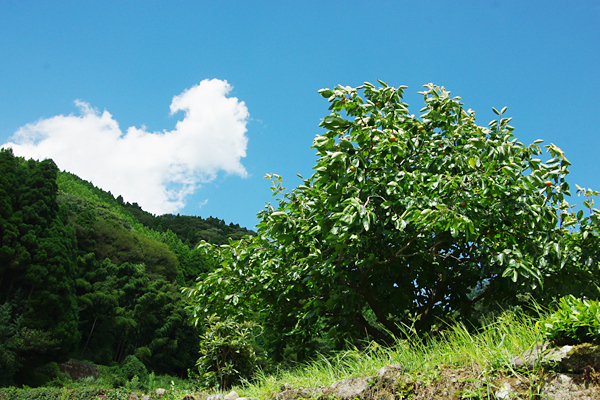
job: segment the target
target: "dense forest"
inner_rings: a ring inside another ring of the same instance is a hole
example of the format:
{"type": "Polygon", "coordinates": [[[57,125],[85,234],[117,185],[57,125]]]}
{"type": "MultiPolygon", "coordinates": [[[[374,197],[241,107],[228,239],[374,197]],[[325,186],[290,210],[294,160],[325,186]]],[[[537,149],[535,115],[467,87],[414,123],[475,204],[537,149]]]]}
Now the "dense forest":
{"type": "Polygon", "coordinates": [[[253,232],[215,218],[186,217],[169,215],[155,216],[142,210],[137,204],[122,203],[122,199],[100,189],[70,173],[60,171],[52,161],[24,160],[3,149],[0,153],[0,300],[0,385],[19,384],[38,385],[53,377],[39,372],[47,362],[62,362],[71,357],[104,365],[120,364],[127,356],[135,355],[151,371],[186,377],[188,369],[193,367],[198,356],[198,329],[190,326],[179,287],[191,285],[207,268],[205,257],[195,247],[200,240],[220,245],[253,232]]]}

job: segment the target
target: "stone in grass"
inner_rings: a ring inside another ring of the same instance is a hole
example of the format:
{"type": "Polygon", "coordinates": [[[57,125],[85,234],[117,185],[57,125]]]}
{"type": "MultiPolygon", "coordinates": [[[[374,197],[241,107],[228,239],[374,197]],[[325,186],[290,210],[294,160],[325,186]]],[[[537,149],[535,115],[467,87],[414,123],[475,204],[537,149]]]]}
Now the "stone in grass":
{"type": "Polygon", "coordinates": [[[404,369],[400,365],[396,364],[390,364],[392,365],[387,365],[381,368],[376,372],[377,374],[378,380],[380,384],[394,384],[400,376],[404,373],[404,369]]]}
{"type": "Polygon", "coordinates": [[[61,372],[69,374],[72,380],[79,380],[91,376],[96,380],[99,376],[98,367],[95,365],[71,359],[64,363],[58,364],[59,368],[61,372]]]}
{"type": "Polygon", "coordinates": [[[355,398],[361,399],[365,397],[366,392],[370,389],[373,378],[371,377],[360,377],[358,378],[350,378],[335,382],[324,390],[323,393],[324,397],[331,396],[337,399],[344,400],[357,399],[355,398]]]}
{"type": "Polygon", "coordinates": [[[544,381],[544,385],[540,394],[542,399],[565,400],[591,400],[600,398],[600,394],[597,386],[576,382],[572,374],[565,374],[558,373],[554,374],[550,374],[544,381]]]}
{"type": "Polygon", "coordinates": [[[536,346],[513,358],[513,364],[515,368],[523,370],[524,369],[531,370],[535,368],[541,362],[544,351],[546,351],[548,347],[548,343],[544,343],[536,346]]]}
{"type": "Polygon", "coordinates": [[[274,400],[285,400],[306,399],[310,399],[318,397],[322,393],[323,387],[316,388],[312,388],[290,389],[285,389],[284,391],[280,392],[275,395],[274,400]]]}
{"type": "Polygon", "coordinates": [[[292,389],[291,385],[285,384],[281,388],[283,391],[275,395],[274,400],[280,400],[312,399],[316,397],[321,398],[333,398],[341,400],[368,399],[376,398],[380,399],[395,398],[393,394],[395,384],[404,371],[400,365],[388,365],[378,370],[376,376],[368,377],[350,378],[335,382],[326,388],[322,386],[314,388],[292,389]]]}
{"type": "Polygon", "coordinates": [[[600,370],[600,346],[587,343],[574,346],[569,345],[547,349],[547,344],[537,346],[529,350],[518,356],[514,357],[513,362],[514,366],[518,369],[533,369],[537,366],[540,365],[548,369],[557,369],[563,372],[579,373],[583,372],[586,367],[590,366],[596,370],[600,370]]]}
{"type": "Polygon", "coordinates": [[[544,357],[544,363],[549,366],[559,365],[560,371],[574,373],[582,373],[587,367],[591,367],[595,370],[600,370],[600,346],[588,343],[584,343],[576,346],[563,346],[563,347],[550,350],[544,357]]]}
{"type": "Polygon", "coordinates": [[[231,392],[223,397],[223,400],[237,400],[239,397],[238,393],[232,390],[231,392]]]}

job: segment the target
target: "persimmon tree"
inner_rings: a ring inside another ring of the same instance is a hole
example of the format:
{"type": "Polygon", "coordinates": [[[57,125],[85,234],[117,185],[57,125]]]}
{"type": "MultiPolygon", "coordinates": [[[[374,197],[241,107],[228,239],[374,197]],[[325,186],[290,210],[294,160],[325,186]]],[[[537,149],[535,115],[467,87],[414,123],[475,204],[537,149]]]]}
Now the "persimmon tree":
{"type": "Polygon", "coordinates": [[[329,101],[331,113],[320,124],[327,131],[313,140],[317,156],[314,174],[289,192],[278,175],[269,175],[277,202],[259,213],[258,234],[221,247],[202,245],[214,258],[216,268],[188,292],[197,321],[212,312],[261,319],[277,353],[285,342],[307,343],[308,338],[324,333],[338,339],[369,336],[383,340],[402,335],[402,325],[425,331],[447,317],[467,318],[476,303],[510,304],[517,294],[541,291],[545,282],[565,268],[578,269],[578,262],[562,263],[568,229],[560,224],[567,220],[571,225],[578,220],[565,200],[570,188],[565,179],[570,164],[559,147],[552,144],[545,146],[550,158],[542,162],[541,139],[526,147],[515,138],[504,107],[487,127],[477,126],[474,111],[464,109],[460,97],[451,97],[447,89],[429,84],[422,93],[425,104],[418,117],[411,114],[403,98],[404,87],[394,88],[380,81],[381,88],[368,83],[356,88],[340,86],[319,91],[329,101]]]}

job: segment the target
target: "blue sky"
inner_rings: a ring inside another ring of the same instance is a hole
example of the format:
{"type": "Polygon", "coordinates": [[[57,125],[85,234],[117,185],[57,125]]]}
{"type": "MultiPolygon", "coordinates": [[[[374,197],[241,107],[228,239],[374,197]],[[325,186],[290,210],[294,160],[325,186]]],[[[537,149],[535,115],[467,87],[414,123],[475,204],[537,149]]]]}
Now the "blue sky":
{"type": "Polygon", "coordinates": [[[256,213],[272,200],[266,173],[279,173],[290,188],[300,183],[296,173],[308,178],[315,161],[312,139],[322,131],[317,124],[328,112],[328,104],[316,91],[339,84],[354,86],[380,79],[394,86],[408,85],[405,98],[414,114],[422,107],[421,86],[429,82],[444,86],[476,112],[479,126],[495,118],[490,109],[507,106],[517,138],[526,145],[539,138],[562,147],[572,164],[570,182],[600,190],[598,159],[600,152],[600,3],[596,1],[331,1],[327,2],[155,1],[0,1],[0,143],[15,143],[16,154],[53,158],[61,167],[155,213],[166,211],[188,215],[213,216],[251,228],[256,224],[256,213]]]}

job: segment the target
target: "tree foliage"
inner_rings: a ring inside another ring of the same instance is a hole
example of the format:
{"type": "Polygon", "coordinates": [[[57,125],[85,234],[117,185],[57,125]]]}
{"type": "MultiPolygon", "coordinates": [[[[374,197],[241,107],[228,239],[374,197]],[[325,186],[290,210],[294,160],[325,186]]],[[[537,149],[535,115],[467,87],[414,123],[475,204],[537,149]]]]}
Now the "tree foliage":
{"type": "Polygon", "coordinates": [[[313,147],[318,153],[313,175],[291,191],[286,191],[279,176],[270,174],[277,203],[259,212],[258,234],[220,247],[205,244],[201,247],[214,258],[215,269],[188,292],[197,321],[212,313],[258,319],[266,328],[265,335],[274,354],[282,356],[285,346],[295,346],[302,355],[312,350],[319,336],[339,342],[364,336],[385,341],[402,334],[403,325],[424,333],[449,318],[467,320],[475,306],[512,305],[521,294],[545,299],[554,294],[583,290],[560,279],[571,274],[597,283],[598,216],[593,209],[589,218],[574,212],[564,198],[570,194],[566,178],[570,163],[555,144],[545,145],[551,159],[542,162],[541,139],[527,146],[516,140],[504,107],[487,127],[477,126],[474,111],[464,109],[459,97],[451,97],[447,89],[429,84],[422,93],[425,103],[420,116],[411,115],[402,98],[405,87],[393,88],[380,81],[382,88],[367,83],[357,88],[339,86],[319,91],[329,101],[331,113],[321,121],[327,132],[314,138],[313,147]]]}
{"type": "Polygon", "coordinates": [[[1,385],[16,383],[32,385],[40,383],[39,373],[33,374],[37,367],[50,361],[63,362],[69,357],[80,358],[109,365],[121,361],[134,354],[150,369],[157,372],[184,376],[197,360],[198,330],[189,326],[179,286],[189,284],[201,273],[208,269],[200,250],[192,249],[170,231],[157,232],[144,226],[109,193],[101,190],[69,173],[61,172],[51,160],[37,161],[15,157],[10,149],[0,152],[0,326],[0,355],[1,385]]]}
{"type": "Polygon", "coordinates": [[[14,314],[19,316],[19,328],[10,339],[12,348],[16,351],[19,369],[26,372],[51,359],[63,360],[79,341],[77,306],[74,290],[76,243],[74,230],[68,223],[66,210],[58,206],[56,177],[59,170],[51,159],[38,162],[31,160],[27,161],[14,157],[11,150],[1,149],[0,154],[0,165],[2,178],[0,225],[1,242],[0,255],[0,301],[4,304],[19,304],[14,314]]]}
{"type": "Polygon", "coordinates": [[[241,380],[251,378],[258,369],[259,359],[258,354],[259,350],[255,344],[255,332],[257,328],[256,323],[247,321],[239,323],[232,319],[221,320],[217,315],[207,317],[205,333],[200,336],[200,356],[197,362],[198,370],[198,382],[204,387],[226,389],[241,382],[241,380]]]}

